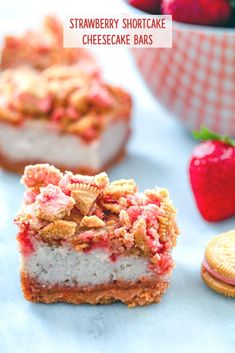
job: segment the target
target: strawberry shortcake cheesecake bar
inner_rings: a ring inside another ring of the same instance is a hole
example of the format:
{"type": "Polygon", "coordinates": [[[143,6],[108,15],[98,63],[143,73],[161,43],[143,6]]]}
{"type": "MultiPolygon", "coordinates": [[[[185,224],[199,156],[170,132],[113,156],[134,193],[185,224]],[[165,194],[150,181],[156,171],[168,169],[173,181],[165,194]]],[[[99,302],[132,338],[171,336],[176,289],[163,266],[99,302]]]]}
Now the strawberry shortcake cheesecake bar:
{"type": "Polygon", "coordinates": [[[129,94],[120,88],[104,82],[99,73],[83,71],[78,65],[55,65],[42,71],[38,71],[31,67],[25,66],[5,70],[0,73],[0,163],[2,167],[8,170],[22,173],[26,165],[44,162],[53,164],[64,170],[68,169],[78,173],[94,174],[109,167],[124,155],[125,146],[129,136],[130,129],[131,99],[129,94]]]}
{"type": "Polygon", "coordinates": [[[77,304],[85,303],[96,304],[101,303],[106,304],[116,301],[120,301],[131,307],[153,303],[158,303],[168,286],[170,275],[174,266],[172,255],[172,249],[176,244],[176,240],[179,232],[176,222],[176,212],[166,189],[157,188],[140,193],[133,179],[123,179],[110,182],[106,173],[101,173],[94,176],[86,176],[67,172],[63,173],[53,166],[46,164],[26,166],[22,181],[26,188],[22,206],[15,220],[19,230],[17,238],[19,243],[21,258],[21,286],[26,299],[33,302],[51,303],[60,301],[77,304]]]}

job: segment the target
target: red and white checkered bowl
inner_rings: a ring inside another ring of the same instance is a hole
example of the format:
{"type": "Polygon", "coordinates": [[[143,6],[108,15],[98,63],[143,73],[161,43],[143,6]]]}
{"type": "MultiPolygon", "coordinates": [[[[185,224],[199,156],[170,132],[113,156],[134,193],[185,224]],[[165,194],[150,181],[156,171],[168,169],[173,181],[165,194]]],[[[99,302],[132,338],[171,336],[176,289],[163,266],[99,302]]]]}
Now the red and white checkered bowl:
{"type": "Polygon", "coordinates": [[[174,22],[173,27],[173,49],[150,49],[146,48],[134,49],[132,51],[140,71],[147,83],[158,100],[191,129],[197,129],[202,125],[221,133],[226,133],[235,136],[235,29],[205,27],[183,24],[174,22]]]}

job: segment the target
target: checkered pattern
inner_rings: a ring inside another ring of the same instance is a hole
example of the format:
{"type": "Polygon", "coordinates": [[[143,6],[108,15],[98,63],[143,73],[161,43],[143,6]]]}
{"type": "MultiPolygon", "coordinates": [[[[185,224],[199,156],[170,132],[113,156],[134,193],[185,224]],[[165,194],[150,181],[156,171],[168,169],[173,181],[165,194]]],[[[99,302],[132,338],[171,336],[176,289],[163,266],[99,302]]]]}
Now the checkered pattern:
{"type": "Polygon", "coordinates": [[[173,49],[152,49],[146,48],[136,49],[132,49],[133,54],[136,59],[137,64],[145,79],[155,95],[166,107],[172,111],[191,129],[199,128],[201,125],[205,125],[209,128],[221,133],[226,133],[235,136],[235,31],[222,29],[211,30],[206,28],[202,31],[190,26],[177,25],[175,24],[173,32],[173,49]]]}

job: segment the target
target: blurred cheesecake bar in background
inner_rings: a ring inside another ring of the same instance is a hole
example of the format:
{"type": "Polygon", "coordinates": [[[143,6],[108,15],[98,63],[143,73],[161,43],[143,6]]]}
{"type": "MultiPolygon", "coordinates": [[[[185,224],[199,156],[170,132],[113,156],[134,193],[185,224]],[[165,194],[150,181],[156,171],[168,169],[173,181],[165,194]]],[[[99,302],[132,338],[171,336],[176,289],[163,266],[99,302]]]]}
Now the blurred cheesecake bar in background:
{"type": "Polygon", "coordinates": [[[35,30],[30,30],[20,35],[7,35],[4,40],[1,56],[1,69],[11,68],[23,65],[28,65],[40,70],[42,70],[56,64],[78,64],[84,68],[94,70],[94,66],[98,67],[97,63],[91,52],[81,48],[63,48],[63,26],[57,19],[51,16],[45,18],[42,28],[35,30]]]}
{"type": "Polygon", "coordinates": [[[63,170],[68,169],[78,173],[94,174],[107,168],[114,163],[123,155],[130,130],[131,100],[130,95],[122,89],[104,82],[97,71],[85,71],[78,65],[55,65],[40,71],[28,66],[23,66],[5,70],[0,73],[0,163],[2,167],[8,170],[22,173],[26,164],[45,162],[54,164],[63,170]]]}
{"type": "Polygon", "coordinates": [[[115,301],[120,301],[130,306],[143,305],[159,302],[168,286],[170,275],[174,266],[172,255],[172,249],[176,244],[176,240],[179,233],[176,221],[176,212],[166,189],[157,188],[140,193],[133,179],[124,179],[110,182],[106,173],[102,173],[94,176],[75,175],[70,172],[62,173],[56,168],[47,164],[27,165],[21,182],[26,186],[22,207],[15,220],[19,230],[17,239],[19,243],[21,258],[21,285],[25,297],[28,301],[50,303],[60,301],[77,304],[86,303],[95,304],[102,303],[106,304],[115,301]]]}

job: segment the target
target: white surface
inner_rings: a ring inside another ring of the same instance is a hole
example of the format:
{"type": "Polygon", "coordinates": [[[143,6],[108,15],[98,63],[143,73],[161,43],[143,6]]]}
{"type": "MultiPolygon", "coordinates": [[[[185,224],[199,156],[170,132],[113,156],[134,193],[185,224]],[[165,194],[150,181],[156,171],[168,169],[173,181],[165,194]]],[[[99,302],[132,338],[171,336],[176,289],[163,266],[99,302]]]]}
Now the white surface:
{"type": "MultiPolygon", "coordinates": [[[[59,304],[54,305],[32,304],[25,301],[22,296],[19,283],[17,248],[15,238],[16,228],[12,224],[12,219],[16,213],[22,198],[23,187],[19,185],[19,177],[6,173],[0,173],[0,267],[1,271],[0,282],[0,353],[7,353],[65,353],[231,353],[235,350],[235,300],[218,295],[204,285],[200,277],[200,267],[206,243],[216,234],[235,228],[234,218],[214,225],[203,221],[196,209],[188,181],[187,168],[191,152],[195,144],[189,132],[169,115],[152,97],[139,76],[127,51],[119,49],[99,50],[103,57],[102,61],[107,64],[106,68],[107,76],[115,82],[119,82],[133,92],[135,100],[135,107],[133,125],[133,135],[125,161],[109,173],[111,179],[122,178],[135,178],[141,190],[157,185],[168,187],[179,211],[178,216],[181,232],[177,247],[174,252],[176,268],[173,274],[170,288],[160,304],[134,309],[128,309],[122,304],[95,307],[86,305],[78,306],[59,304]]],[[[30,21],[36,21],[42,12],[39,7],[58,8],[61,13],[69,9],[70,1],[49,1],[32,2],[23,0],[18,3],[12,0],[1,3],[0,18],[10,16],[12,21],[19,17],[24,25],[30,21]]],[[[81,1],[76,1],[79,14],[79,7],[94,11],[105,3],[109,8],[114,7],[115,0],[99,1],[81,1]]]]}
{"type": "Polygon", "coordinates": [[[19,162],[30,161],[43,161],[54,164],[63,165],[71,167],[86,167],[95,169],[99,169],[115,157],[124,143],[127,137],[129,128],[125,121],[117,121],[108,126],[102,135],[101,140],[88,144],[84,143],[80,138],[70,134],[58,134],[54,129],[48,129],[48,124],[41,121],[29,120],[23,126],[19,127],[4,123],[0,124],[0,148],[4,151],[5,155],[13,161],[19,162]],[[107,150],[107,144],[109,147],[107,150]]]}
{"type": "Polygon", "coordinates": [[[39,242],[36,246],[36,251],[31,255],[23,258],[22,265],[22,270],[43,284],[63,284],[72,285],[76,281],[80,286],[87,285],[91,285],[106,284],[113,280],[137,281],[140,276],[150,276],[153,274],[147,268],[148,262],[146,259],[133,256],[121,256],[114,262],[110,261],[109,254],[103,250],[96,250],[89,253],[79,252],[67,247],[53,247],[39,242]]]}

